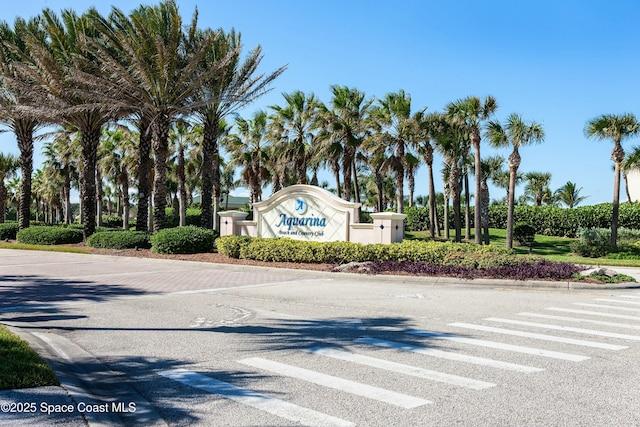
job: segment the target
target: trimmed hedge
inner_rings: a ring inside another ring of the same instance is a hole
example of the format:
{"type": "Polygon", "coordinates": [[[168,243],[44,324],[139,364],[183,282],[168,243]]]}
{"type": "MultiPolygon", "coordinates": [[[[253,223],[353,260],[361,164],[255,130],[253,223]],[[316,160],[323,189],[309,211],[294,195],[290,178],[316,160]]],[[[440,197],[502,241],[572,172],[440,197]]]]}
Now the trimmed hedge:
{"type": "MultiPolygon", "coordinates": [[[[199,226],[201,225],[201,209],[197,208],[186,208],[186,225],[199,226]]],[[[176,212],[177,215],[174,216],[173,210],[170,206],[165,209],[165,220],[167,228],[173,228],[179,226],[179,212],[176,212]]]]}
{"type": "Polygon", "coordinates": [[[215,233],[213,230],[201,228],[194,226],[187,226],[185,227],[169,228],[161,230],[151,236],[152,251],[156,253],[169,254],[185,254],[209,252],[213,249],[215,238],[215,233]]]}
{"type": "Polygon", "coordinates": [[[87,240],[87,245],[96,248],[116,249],[141,248],[151,248],[150,237],[150,233],[142,231],[118,230],[120,231],[108,231],[98,232],[90,236],[87,240]]]}
{"type": "Polygon", "coordinates": [[[18,223],[14,222],[8,222],[6,223],[0,223],[0,240],[10,239],[15,241],[17,233],[19,230],[18,223]]]}
{"type": "Polygon", "coordinates": [[[74,244],[83,242],[83,234],[82,230],[72,228],[68,228],[49,226],[32,226],[18,232],[16,238],[19,243],[41,245],[74,244]]]}
{"type": "Polygon", "coordinates": [[[464,254],[474,253],[485,254],[510,254],[509,250],[502,247],[484,246],[462,243],[423,241],[415,240],[392,244],[372,244],[366,245],[350,242],[309,242],[290,239],[280,239],[252,238],[244,236],[225,236],[216,240],[219,253],[232,257],[272,262],[290,262],[340,264],[350,262],[377,261],[423,261],[431,263],[442,263],[449,254],[458,252],[464,254]]]}
{"type": "MultiPolygon", "coordinates": [[[[612,203],[603,203],[594,205],[569,208],[546,206],[515,206],[514,213],[514,223],[526,222],[535,228],[535,234],[564,237],[576,237],[580,228],[611,228],[612,203]]],[[[619,227],[634,229],[640,229],[640,203],[621,203],[619,213],[619,227]]],[[[406,209],[406,231],[419,231],[428,230],[428,207],[414,207],[406,209]]],[[[489,224],[491,228],[506,229],[507,219],[507,206],[501,205],[492,205],[489,210],[489,224]]],[[[438,218],[441,229],[443,226],[443,210],[441,205],[438,209],[438,218]]],[[[453,223],[453,213],[450,211],[450,227],[453,223]]],[[[471,223],[473,228],[473,210],[472,208],[471,223]]]]}

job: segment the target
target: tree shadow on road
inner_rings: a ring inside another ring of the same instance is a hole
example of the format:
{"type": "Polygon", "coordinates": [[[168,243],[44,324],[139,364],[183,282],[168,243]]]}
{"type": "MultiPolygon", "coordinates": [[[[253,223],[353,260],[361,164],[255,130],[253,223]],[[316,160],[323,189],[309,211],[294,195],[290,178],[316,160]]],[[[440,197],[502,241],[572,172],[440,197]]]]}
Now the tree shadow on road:
{"type": "Polygon", "coordinates": [[[106,284],[84,280],[69,280],[53,279],[35,275],[0,275],[0,312],[15,311],[27,311],[34,310],[45,311],[53,308],[55,303],[74,301],[86,301],[99,302],[118,297],[145,295],[147,292],[121,285],[106,284]]]}

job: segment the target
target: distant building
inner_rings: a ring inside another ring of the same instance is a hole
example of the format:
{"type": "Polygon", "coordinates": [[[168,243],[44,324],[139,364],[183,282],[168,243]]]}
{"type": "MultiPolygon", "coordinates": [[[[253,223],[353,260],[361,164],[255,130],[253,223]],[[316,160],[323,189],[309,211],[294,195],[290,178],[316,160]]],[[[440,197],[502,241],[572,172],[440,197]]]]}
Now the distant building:
{"type": "MultiPolygon", "coordinates": [[[[632,202],[636,202],[640,201],[640,171],[634,170],[627,173],[628,189],[630,197],[632,202]]],[[[628,201],[627,195],[626,195],[623,181],[621,190],[620,201],[624,202],[628,201]]]]}
{"type": "MultiPolygon", "coordinates": [[[[223,194],[221,198],[220,206],[222,210],[236,210],[241,208],[249,204],[250,199],[249,197],[233,196],[229,195],[227,200],[227,194],[223,194]]],[[[193,203],[200,203],[201,199],[200,195],[196,195],[193,199],[193,203]]]]}

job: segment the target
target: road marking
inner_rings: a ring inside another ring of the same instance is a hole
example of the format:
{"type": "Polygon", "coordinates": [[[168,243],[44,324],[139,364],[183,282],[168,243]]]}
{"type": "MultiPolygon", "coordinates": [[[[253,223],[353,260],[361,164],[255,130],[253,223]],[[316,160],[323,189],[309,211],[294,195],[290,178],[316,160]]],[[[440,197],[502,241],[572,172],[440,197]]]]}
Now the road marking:
{"type": "Polygon", "coordinates": [[[241,360],[238,362],[246,365],[309,382],[326,387],[368,398],[409,409],[424,405],[433,403],[433,402],[400,393],[337,377],[261,358],[254,357],[241,360]]]}
{"type": "Polygon", "coordinates": [[[471,338],[464,337],[452,334],[448,334],[430,331],[416,330],[408,330],[406,334],[416,335],[431,338],[444,340],[466,344],[497,349],[533,355],[551,358],[578,362],[587,360],[591,357],[585,356],[552,351],[529,347],[471,338]]]}
{"type": "Polygon", "coordinates": [[[532,327],[553,330],[572,332],[590,335],[631,340],[640,341],[640,335],[633,335],[614,333],[595,330],[586,329],[563,326],[557,325],[553,325],[530,322],[506,319],[498,318],[487,318],[483,320],[497,322],[532,327]]]}
{"type": "Polygon", "coordinates": [[[583,310],[568,309],[553,307],[548,307],[547,310],[563,312],[578,314],[582,314],[598,316],[605,317],[630,320],[635,320],[640,321],[640,317],[636,316],[624,315],[598,312],[583,310]]]}
{"type": "Polygon", "coordinates": [[[640,299],[640,296],[636,295],[618,295],[618,297],[623,298],[627,298],[640,299]]]}
{"type": "Polygon", "coordinates": [[[238,387],[216,379],[184,369],[175,369],[158,372],[159,375],[192,387],[216,394],[231,400],[269,413],[288,420],[301,423],[306,426],[329,426],[346,427],[355,426],[354,423],[313,410],[261,394],[251,390],[238,387]]]}
{"type": "Polygon", "coordinates": [[[596,298],[595,301],[605,302],[609,302],[625,304],[636,305],[640,305],[640,302],[636,301],[629,301],[612,299],[602,298],[596,298]]]}
{"type": "Polygon", "coordinates": [[[471,389],[480,390],[496,386],[494,383],[486,382],[426,369],[358,354],[336,349],[325,347],[314,347],[303,351],[315,354],[368,366],[402,374],[454,385],[471,389]]]}
{"type": "Polygon", "coordinates": [[[455,361],[500,369],[526,373],[540,372],[545,370],[545,369],[490,359],[439,350],[397,342],[365,337],[354,340],[357,343],[361,343],[397,350],[411,352],[433,357],[455,361]]]}
{"type": "Polygon", "coordinates": [[[627,349],[627,346],[615,345],[611,344],[575,339],[542,334],[500,328],[464,323],[451,323],[450,326],[451,326],[496,333],[501,334],[535,339],[553,342],[563,343],[581,346],[611,350],[617,351],[627,349]]]}
{"type": "Polygon", "coordinates": [[[640,308],[618,307],[619,306],[604,305],[589,303],[585,303],[577,302],[572,304],[582,306],[588,307],[601,308],[603,308],[616,310],[625,311],[640,312],[640,308]]]}
{"type": "Polygon", "coordinates": [[[586,323],[604,326],[619,327],[617,328],[635,329],[640,330],[640,325],[611,322],[588,319],[567,317],[563,316],[559,316],[542,314],[536,313],[523,312],[517,314],[520,315],[531,317],[541,318],[553,320],[558,320],[579,323],[586,323]]]}

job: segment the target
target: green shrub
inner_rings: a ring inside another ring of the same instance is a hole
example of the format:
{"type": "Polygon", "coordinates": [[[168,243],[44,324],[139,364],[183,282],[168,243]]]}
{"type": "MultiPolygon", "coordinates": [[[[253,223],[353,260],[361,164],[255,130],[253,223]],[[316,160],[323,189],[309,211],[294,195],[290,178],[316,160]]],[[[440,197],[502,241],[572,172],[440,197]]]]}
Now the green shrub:
{"type": "MultiPolygon", "coordinates": [[[[422,261],[437,264],[442,263],[446,256],[452,252],[485,254],[489,253],[502,254],[510,254],[509,250],[502,247],[473,245],[460,243],[425,241],[414,240],[391,244],[374,244],[364,245],[352,242],[309,242],[290,239],[274,239],[254,238],[247,242],[237,243],[240,258],[258,260],[270,262],[290,262],[338,264],[350,262],[375,261],[422,261]]],[[[227,245],[226,236],[223,241],[223,246],[227,245]]]]}
{"type": "MultiPolygon", "coordinates": [[[[201,222],[201,209],[191,207],[186,209],[186,225],[200,226],[201,222]]],[[[165,220],[167,227],[173,228],[179,226],[179,212],[174,213],[172,208],[168,207],[165,210],[165,220]]]]}
{"type": "Polygon", "coordinates": [[[228,236],[219,237],[215,242],[218,252],[226,256],[236,259],[240,257],[240,252],[242,247],[250,243],[253,237],[247,236],[236,236],[232,235],[228,236]]]}
{"type": "Polygon", "coordinates": [[[109,228],[122,228],[122,218],[118,216],[109,215],[109,216],[105,215],[103,216],[102,217],[102,226],[109,228]]]}
{"type": "Polygon", "coordinates": [[[534,242],[535,238],[535,228],[529,224],[523,222],[515,224],[513,231],[513,237],[520,245],[529,247],[531,248],[534,242]]]}
{"type": "Polygon", "coordinates": [[[0,240],[10,239],[12,240],[16,239],[16,235],[19,229],[18,227],[18,223],[12,222],[8,222],[6,223],[0,223],[0,240]]]}
{"type": "Polygon", "coordinates": [[[79,243],[83,241],[83,234],[82,230],[71,228],[44,226],[32,226],[18,232],[16,236],[18,242],[26,244],[45,245],[70,244],[79,243]]]}
{"type": "Polygon", "coordinates": [[[611,237],[611,230],[604,228],[584,228],[579,230],[578,231],[578,240],[571,244],[571,250],[575,253],[581,256],[595,258],[604,256],[611,252],[611,247],[610,243],[611,237]]]}
{"type": "Polygon", "coordinates": [[[184,227],[170,228],[161,230],[151,236],[152,251],[156,253],[171,254],[184,254],[209,252],[213,249],[213,245],[215,240],[215,233],[213,230],[205,229],[194,226],[188,226],[184,227]]]}
{"type": "Polygon", "coordinates": [[[87,240],[87,245],[96,248],[116,249],[139,248],[151,248],[150,238],[150,234],[146,232],[140,231],[118,230],[120,231],[108,231],[98,232],[90,236],[87,240]]]}

